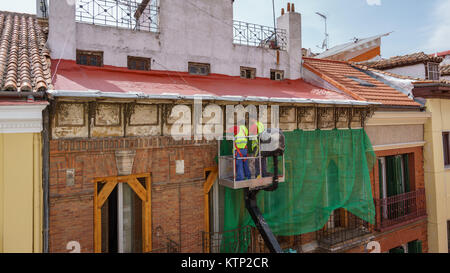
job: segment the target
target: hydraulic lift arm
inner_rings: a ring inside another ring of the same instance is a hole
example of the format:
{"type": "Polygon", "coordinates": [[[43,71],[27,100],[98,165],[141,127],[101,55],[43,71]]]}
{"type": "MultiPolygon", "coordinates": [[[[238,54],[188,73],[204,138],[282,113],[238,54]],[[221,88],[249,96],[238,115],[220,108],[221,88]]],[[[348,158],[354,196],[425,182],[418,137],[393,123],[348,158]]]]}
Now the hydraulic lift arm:
{"type": "Polygon", "coordinates": [[[275,191],[278,187],[278,157],[273,155],[274,171],[273,181],[272,185],[264,188],[251,189],[245,189],[245,205],[251,216],[266,245],[269,249],[271,253],[283,253],[283,252],[275,236],[268,225],[258,207],[257,204],[256,196],[260,190],[271,191],[275,191]]]}

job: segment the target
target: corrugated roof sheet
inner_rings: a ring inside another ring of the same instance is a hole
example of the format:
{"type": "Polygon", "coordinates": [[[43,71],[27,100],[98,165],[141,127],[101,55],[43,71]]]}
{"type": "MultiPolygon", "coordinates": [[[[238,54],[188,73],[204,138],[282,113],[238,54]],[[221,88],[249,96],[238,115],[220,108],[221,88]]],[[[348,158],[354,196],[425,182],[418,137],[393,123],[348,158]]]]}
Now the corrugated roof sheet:
{"type": "MultiPolygon", "coordinates": [[[[265,78],[243,79],[236,77],[213,74],[206,76],[197,76],[182,72],[156,71],[138,71],[108,66],[101,67],[83,66],[77,64],[73,61],[62,60],[56,71],[56,64],[51,68],[56,74],[54,78],[54,89],[70,94],[70,91],[90,91],[94,95],[100,92],[109,96],[123,96],[137,94],[141,94],[146,97],[167,96],[171,98],[196,96],[194,95],[228,98],[232,100],[249,100],[290,101],[312,100],[333,103],[337,101],[355,101],[350,95],[320,88],[301,80],[292,80],[274,81],[265,78]]],[[[82,94],[80,92],[71,93],[82,94]]]]}

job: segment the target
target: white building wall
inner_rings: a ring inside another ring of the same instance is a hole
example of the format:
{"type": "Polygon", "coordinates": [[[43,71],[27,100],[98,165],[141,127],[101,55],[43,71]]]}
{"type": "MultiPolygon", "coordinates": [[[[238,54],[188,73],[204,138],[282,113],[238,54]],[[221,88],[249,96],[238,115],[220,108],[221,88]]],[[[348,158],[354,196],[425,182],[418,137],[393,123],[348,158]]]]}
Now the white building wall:
{"type": "Polygon", "coordinates": [[[96,50],[104,52],[104,65],[127,67],[127,56],[149,57],[153,60],[151,65],[153,70],[165,70],[187,72],[189,62],[202,62],[211,64],[211,73],[223,74],[233,76],[240,76],[240,66],[247,66],[256,68],[258,77],[270,77],[270,69],[279,69],[285,71],[285,78],[296,79],[301,78],[301,17],[299,13],[287,13],[278,19],[278,27],[286,29],[289,40],[288,51],[280,51],[280,62],[277,66],[277,54],[275,50],[233,44],[233,6],[231,0],[170,0],[160,1],[160,34],[145,31],[135,32],[131,30],[80,23],[75,22],[75,5],[70,5],[70,1],[50,0],[49,33],[49,44],[52,59],[61,59],[76,60],[76,49],[83,50],[96,50]]]}
{"type": "Polygon", "coordinates": [[[408,66],[394,68],[385,70],[385,71],[400,75],[413,77],[416,78],[425,79],[426,77],[426,73],[425,66],[422,62],[421,64],[417,64],[408,66]]]}

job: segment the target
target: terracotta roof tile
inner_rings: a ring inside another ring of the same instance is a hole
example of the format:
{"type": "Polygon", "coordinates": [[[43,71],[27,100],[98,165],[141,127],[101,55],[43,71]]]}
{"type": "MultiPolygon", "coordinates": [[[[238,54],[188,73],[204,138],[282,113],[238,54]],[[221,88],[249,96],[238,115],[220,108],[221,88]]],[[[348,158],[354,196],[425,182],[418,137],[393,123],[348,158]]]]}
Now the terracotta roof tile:
{"type": "Polygon", "coordinates": [[[45,35],[37,21],[34,15],[12,13],[0,11],[0,90],[7,91],[44,91],[51,88],[50,56],[46,43],[45,35]]]}
{"type": "Polygon", "coordinates": [[[321,74],[320,76],[330,79],[332,84],[338,85],[335,87],[346,89],[344,90],[371,102],[379,102],[385,105],[394,106],[418,106],[420,105],[406,95],[382,82],[372,77],[346,62],[344,62],[309,58],[304,58],[305,67],[312,69],[321,74]]]}
{"type": "MultiPolygon", "coordinates": [[[[396,78],[401,79],[410,80],[416,83],[420,82],[421,83],[439,83],[450,84],[450,80],[442,79],[438,80],[429,80],[418,78],[402,75],[397,74],[390,72],[385,71],[367,67],[367,66],[359,64],[353,63],[352,64],[352,65],[361,69],[370,71],[382,74],[396,78]]],[[[441,69],[441,75],[443,76],[446,74],[442,74],[442,67],[441,69]]],[[[450,66],[446,69],[450,69],[450,66]]]]}
{"type": "Polygon", "coordinates": [[[444,65],[440,67],[440,72],[442,76],[449,76],[450,74],[450,64],[446,65],[444,65]]]}
{"type": "Polygon", "coordinates": [[[361,64],[371,68],[380,69],[387,69],[391,68],[398,67],[420,63],[429,62],[434,62],[438,63],[442,62],[443,58],[439,57],[432,56],[424,53],[425,52],[421,52],[402,56],[398,56],[387,59],[384,59],[377,61],[362,62],[361,64]]]}

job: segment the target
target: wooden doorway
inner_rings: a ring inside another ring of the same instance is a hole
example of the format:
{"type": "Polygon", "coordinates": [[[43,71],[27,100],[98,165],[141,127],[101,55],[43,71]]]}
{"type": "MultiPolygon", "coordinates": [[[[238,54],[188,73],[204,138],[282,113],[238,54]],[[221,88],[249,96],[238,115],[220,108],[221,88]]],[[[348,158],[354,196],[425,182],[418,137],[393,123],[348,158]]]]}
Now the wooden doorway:
{"type": "Polygon", "coordinates": [[[152,250],[151,229],[152,225],[151,218],[151,175],[149,173],[135,175],[100,178],[94,180],[94,249],[96,253],[109,252],[108,250],[115,252],[149,252],[152,250]],[[124,213],[130,215],[134,215],[132,232],[124,221],[124,213]],[[130,234],[132,239],[126,239],[124,233],[130,234]],[[124,202],[129,205],[124,207],[124,202]],[[107,235],[104,234],[107,229],[107,235]],[[134,243],[133,247],[129,246],[134,243]]]}

